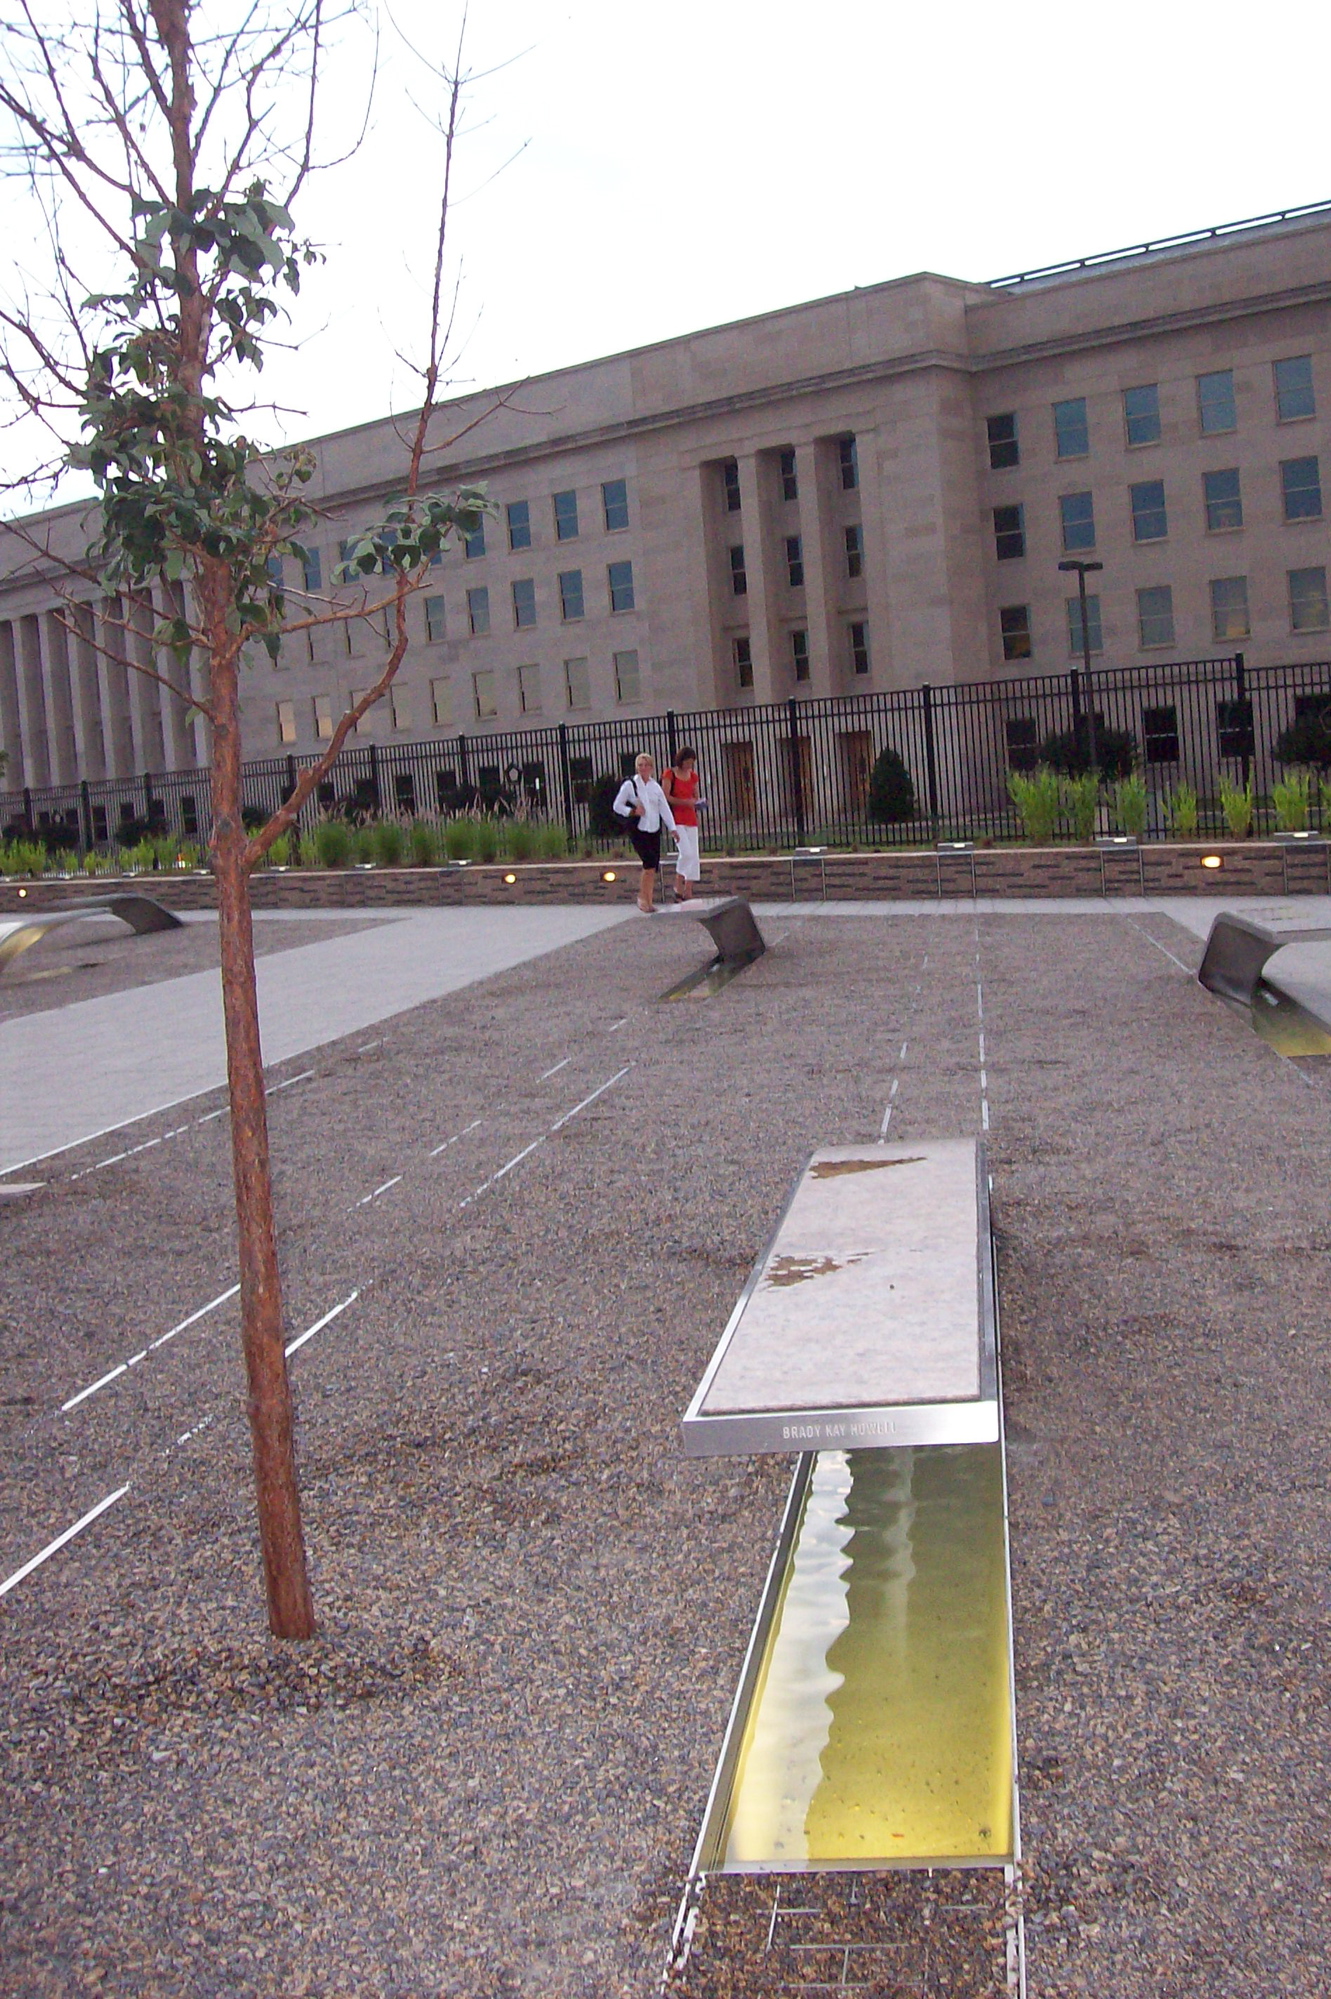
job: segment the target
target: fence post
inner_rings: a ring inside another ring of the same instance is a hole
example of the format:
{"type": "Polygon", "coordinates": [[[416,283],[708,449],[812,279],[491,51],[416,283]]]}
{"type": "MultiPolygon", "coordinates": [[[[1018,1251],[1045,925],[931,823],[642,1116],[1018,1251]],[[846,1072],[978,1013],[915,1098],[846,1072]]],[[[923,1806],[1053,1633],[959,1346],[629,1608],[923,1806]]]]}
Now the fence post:
{"type": "Polygon", "coordinates": [[[470,781],[468,755],[468,742],[465,733],[460,733],[457,739],[460,789],[465,789],[469,787],[470,781]]]}
{"type": "Polygon", "coordinates": [[[1237,705],[1236,716],[1240,731],[1240,739],[1243,746],[1241,757],[1241,769],[1242,783],[1245,790],[1250,780],[1251,758],[1249,745],[1252,740],[1246,708],[1246,666],[1244,653],[1240,650],[1234,657],[1237,705]]]}
{"type": "Polygon", "coordinates": [[[793,798],[796,822],[797,844],[806,843],[807,833],[805,813],[805,802],[798,730],[798,701],[794,696],[788,698],[789,735],[793,798]]]}
{"type": "Polygon", "coordinates": [[[287,795],[288,799],[294,793],[298,781],[295,755],[288,752],[287,761],[288,788],[287,795]]]}
{"type": "Polygon", "coordinates": [[[31,789],[25,785],[23,789],[23,801],[24,821],[27,834],[31,837],[35,831],[32,802],[31,789]]]}
{"type": "Polygon", "coordinates": [[[678,748],[677,725],[676,715],[674,709],[668,709],[666,715],[668,756],[670,764],[674,764],[678,748]]]}
{"type": "Polygon", "coordinates": [[[94,843],[93,825],[89,782],[85,779],[80,782],[80,811],[82,826],[83,849],[84,853],[92,851],[94,843]]]}
{"type": "Polygon", "coordinates": [[[934,837],[937,838],[939,813],[938,800],[938,780],[933,705],[933,692],[931,684],[924,683],[921,690],[926,759],[926,773],[929,813],[932,821],[934,837]]]}
{"type": "Polygon", "coordinates": [[[379,745],[372,741],[369,747],[370,779],[373,808],[376,813],[382,811],[382,801],[380,787],[380,770],[379,745]]]}
{"type": "Polygon", "coordinates": [[[558,746],[561,784],[566,830],[570,847],[574,840],[573,802],[568,744],[568,725],[562,722],[558,725],[558,746]]]}

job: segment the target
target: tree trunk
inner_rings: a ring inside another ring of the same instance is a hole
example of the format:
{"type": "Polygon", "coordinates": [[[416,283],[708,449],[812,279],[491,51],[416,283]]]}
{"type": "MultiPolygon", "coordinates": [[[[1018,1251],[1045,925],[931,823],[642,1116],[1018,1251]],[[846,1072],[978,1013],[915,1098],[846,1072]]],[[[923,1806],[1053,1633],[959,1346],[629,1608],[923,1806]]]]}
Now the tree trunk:
{"type": "MultiPolygon", "coordinates": [[[[242,819],[238,728],[214,729],[214,863],[217,888],[239,1258],[241,1321],[248,1387],[248,1406],[270,1629],[278,1638],[301,1639],[314,1635],[314,1613],[307,1575],[294,1451],[293,1414],[287,1367],[270,1169],[245,832],[242,819]]],[[[220,662],[214,657],[213,691],[218,712],[236,717],[236,662],[220,662]]]]}

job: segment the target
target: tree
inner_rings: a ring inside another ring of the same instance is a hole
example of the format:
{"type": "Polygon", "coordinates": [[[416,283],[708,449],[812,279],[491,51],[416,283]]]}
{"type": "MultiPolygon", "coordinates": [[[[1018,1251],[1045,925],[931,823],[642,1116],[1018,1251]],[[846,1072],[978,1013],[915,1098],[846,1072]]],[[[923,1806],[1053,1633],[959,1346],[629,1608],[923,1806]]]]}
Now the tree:
{"type": "Polygon", "coordinates": [[[868,787],[867,816],[871,823],[893,824],[910,820],[915,816],[916,802],[913,780],[900,754],[890,745],[882,750],[873,766],[868,787]]]}
{"type": "Polygon", "coordinates": [[[450,180],[463,81],[459,60],[443,71],[443,168],[421,406],[405,430],[402,496],[345,554],[349,597],[289,591],[280,565],[306,562],[305,535],[320,513],[308,494],[316,466],[308,449],[264,453],[222,392],[224,381],[261,368],[266,340],[316,252],[297,238],[290,205],[314,165],[314,119],[329,16],[323,0],[254,0],[228,21],[209,18],[195,0],[84,0],[84,12],[39,18],[33,0],[21,0],[0,55],[0,113],[51,242],[52,283],[39,301],[25,295],[0,305],[0,374],[55,453],[32,477],[69,465],[89,474],[101,498],[98,534],[85,564],[60,558],[72,629],[90,585],[120,599],[124,663],[184,697],[208,722],[212,744],[213,866],[217,887],[244,1356],[269,1626],[278,1637],[307,1638],[315,1629],[300,1513],[271,1182],[250,906],[250,874],[331,768],[350,730],[391,684],[408,646],[407,604],[450,534],[475,528],[487,504],[479,490],[444,495],[424,476],[447,333],[440,314],[450,180]],[[266,824],[248,830],[241,805],[240,675],[247,647],[258,644],[275,657],[284,640],[314,625],[382,619],[386,651],[376,684],[342,715],[324,752],[266,824]],[[156,665],[145,665],[128,639],[149,617],[156,665]],[[118,288],[90,288],[83,267],[116,271],[118,288]],[[303,107],[294,132],[283,121],[292,102],[303,107]]]}
{"type": "MultiPolygon", "coordinates": [[[[1081,777],[1091,772],[1091,731],[1088,717],[1082,714],[1072,730],[1051,734],[1040,747],[1039,761],[1065,776],[1081,777]]],[[[1095,732],[1095,766],[1101,780],[1107,785],[1130,776],[1138,761],[1138,746],[1135,736],[1129,731],[1097,725],[1095,732]]]]}

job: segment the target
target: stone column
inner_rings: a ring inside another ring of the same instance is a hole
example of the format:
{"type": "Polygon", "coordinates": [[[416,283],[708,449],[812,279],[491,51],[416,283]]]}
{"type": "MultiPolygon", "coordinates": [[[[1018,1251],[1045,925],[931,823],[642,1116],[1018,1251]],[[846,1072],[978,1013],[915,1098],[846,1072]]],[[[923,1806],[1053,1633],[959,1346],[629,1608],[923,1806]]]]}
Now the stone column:
{"type": "Polygon", "coordinates": [[[106,773],[106,756],[100,700],[100,684],[93,638],[95,628],[93,607],[85,602],[72,605],[70,614],[76,629],[68,641],[74,734],[79,777],[96,780],[106,773]]]}
{"type": "Polygon", "coordinates": [[[771,578],[772,549],[763,489],[766,468],[762,462],[764,454],[749,454],[737,459],[742,506],[738,517],[730,516],[732,536],[737,522],[742,524],[754,680],[754,700],[766,704],[782,698],[786,690],[781,671],[779,628],[773,612],[771,578]]]}
{"type": "Polygon", "coordinates": [[[52,782],[63,785],[76,783],[81,773],[79,769],[71,698],[68,635],[57,611],[47,611],[39,619],[39,639],[44,700],[48,719],[48,739],[52,782]]]}
{"type": "Polygon", "coordinates": [[[0,779],[0,791],[12,792],[21,790],[24,782],[23,741],[19,700],[16,641],[16,629],[13,623],[6,621],[0,624],[0,746],[7,752],[8,760],[6,771],[0,779]]]}
{"type": "Polygon", "coordinates": [[[834,647],[838,634],[833,614],[838,592],[838,564],[842,557],[827,502],[828,450],[822,441],[795,446],[800,528],[804,569],[806,617],[810,655],[810,680],[803,692],[812,697],[827,697],[833,690],[834,647]]]}
{"type": "Polygon", "coordinates": [[[20,782],[26,786],[41,787],[51,783],[50,745],[43,687],[39,619],[35,614],[19,618],[17,628],[17,687],[20,734],[23,750],[23,770],[20,782]]]}

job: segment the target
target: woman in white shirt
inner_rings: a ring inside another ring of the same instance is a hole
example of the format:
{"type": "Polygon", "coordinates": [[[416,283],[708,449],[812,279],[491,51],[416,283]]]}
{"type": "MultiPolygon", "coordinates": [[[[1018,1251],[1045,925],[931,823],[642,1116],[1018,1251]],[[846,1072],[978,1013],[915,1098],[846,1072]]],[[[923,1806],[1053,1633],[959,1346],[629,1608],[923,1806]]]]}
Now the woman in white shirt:
{"type": "Polygon", "coordinates": [[[673,833],[677,827],[668,799],[656,779],[654,760],[644,753],[635,758],[635,774],[623,783],[612,804],[616,814],[629,822],[627,830],[642,863],[642,873],[637,905],[643,913],[653,914],[656,878],[660,864],[661,830],[663,825],[673,833]]]}

